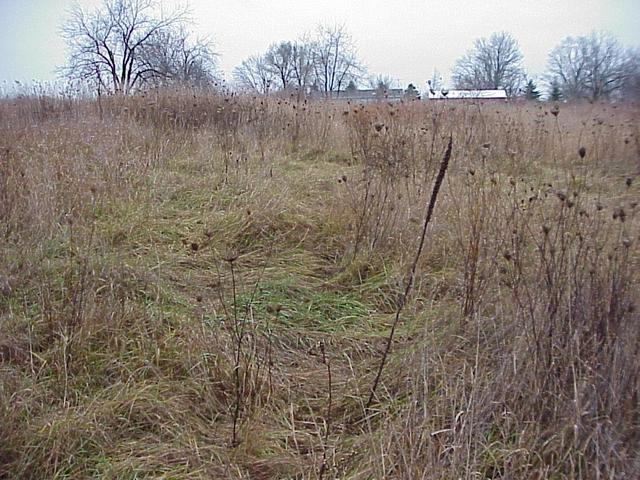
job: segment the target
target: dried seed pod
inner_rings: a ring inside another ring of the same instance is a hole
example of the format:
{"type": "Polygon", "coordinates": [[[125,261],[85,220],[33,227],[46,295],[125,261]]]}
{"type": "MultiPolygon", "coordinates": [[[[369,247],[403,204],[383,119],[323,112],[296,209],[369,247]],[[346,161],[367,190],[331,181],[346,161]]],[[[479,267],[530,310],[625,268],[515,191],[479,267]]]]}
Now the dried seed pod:
{"type": "Polygon", "coordinates": [[[626,218],[626,214],[623,208],[621,207],[617,207],[613,212],[612,216],[614,220],[620,219],[620,222],[624,223],[626,218]]]}
{"type": "Polygon", "coordinates": [[[578,151],[578,153],[581,159],[583,159],[585,157],[586,153],[586,148],[584,147],[580,147],[578,151]]]}

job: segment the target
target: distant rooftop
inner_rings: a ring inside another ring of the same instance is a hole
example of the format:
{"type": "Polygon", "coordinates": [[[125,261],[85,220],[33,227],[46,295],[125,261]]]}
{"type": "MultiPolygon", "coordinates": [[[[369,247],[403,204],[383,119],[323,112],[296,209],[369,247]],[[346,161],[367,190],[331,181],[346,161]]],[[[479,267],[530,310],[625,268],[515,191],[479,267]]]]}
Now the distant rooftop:
{"type": "Polygon", "coordinates": [[[505,89],[483,90],[448,90],[444,89],[439,91],[428,91],[428,98],[437,100],[438,99],[506,99],[507,95],[505,89]]]}

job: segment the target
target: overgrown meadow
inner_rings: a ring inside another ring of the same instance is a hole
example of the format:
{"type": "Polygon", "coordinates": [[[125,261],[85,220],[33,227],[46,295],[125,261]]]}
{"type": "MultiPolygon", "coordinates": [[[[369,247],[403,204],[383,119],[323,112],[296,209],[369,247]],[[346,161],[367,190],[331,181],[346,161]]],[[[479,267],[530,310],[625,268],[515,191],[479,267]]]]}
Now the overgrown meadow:
{"type": "Polygon", "coordinates": [[[355,104],[306,101],[293,97],[256,97],[178,90],[96,100],[35,96],[0,100],[0,478],[333,479],[581,479],[627,479],[640,477],[640,134],[638,106],[619,104],[424,102],[355,104]],[[445,162],[447,169],[437,198],[432,187],[445,162]],[[436,201],[432,218],[424,228],[429,201],[436,201]]]}

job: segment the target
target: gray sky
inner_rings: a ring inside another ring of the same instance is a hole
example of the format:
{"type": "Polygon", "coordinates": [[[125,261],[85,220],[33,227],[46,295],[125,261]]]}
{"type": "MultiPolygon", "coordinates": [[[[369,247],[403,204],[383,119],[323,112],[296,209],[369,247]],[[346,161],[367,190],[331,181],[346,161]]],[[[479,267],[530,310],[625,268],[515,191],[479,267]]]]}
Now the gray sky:
{"type": "MultiPolygon", "coordinates": [[[[626,45],[640,45],[640,0],[442,0],[438,2],[429,0],[272,0],[190,0],[195,32],[211,36],[220,55],[220,65],[228,80],[233,68],[249,55],[263,52],[272,43],[280,40],[295,39],[304,33],[313,30],[319,22],[344,24],[356,42],[360,58],[373,74],[387,74],[405,85],[410,81],[423,88],[436,67],[446,79],[455,60],[469,48],[475,38],[503,30],[512,33],[520,43],[528,73],[533,77],[544,72],[548,53],[564,36],[589,33],[593,29],[610,31],[626,45]]],[[[55,68],[65,62],[65,46],[58,33],[68,8],[75,0],[0,0],[0,82],[43,80],[55,79],[55,68]]],[[[100,0],[78,0],[81,6],[97,5],[100,0]]],[[[180,0],[162,0],[166,9],[177,3],[185,4],[180,0]]]]}

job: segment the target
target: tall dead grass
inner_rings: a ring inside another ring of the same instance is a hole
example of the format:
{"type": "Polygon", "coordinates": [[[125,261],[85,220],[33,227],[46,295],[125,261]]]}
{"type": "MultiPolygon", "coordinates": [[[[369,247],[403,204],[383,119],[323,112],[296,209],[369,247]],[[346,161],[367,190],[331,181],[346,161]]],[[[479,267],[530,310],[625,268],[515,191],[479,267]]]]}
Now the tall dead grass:
{"type": "Polygon", "coordinates": [[[288,97],[253,97],[179,89],[98,101],[40,96],[0,100],[0,432],[0,477],[7,478],[584,478],[632,478],[640,474],[638,271],[640,142],[635,105],[562,104],[555,116],[549,104],[444,102],[358,105],[304,101],[288,97]],[[448,138],[454,140],[450,166],[416,270],[413,293],[403,300],[403,281],[415,257],[426,201],[448,138]],[[366,405],[398,304],[404,306],[373,403],[366,405]]]}

